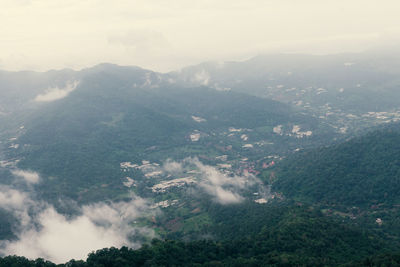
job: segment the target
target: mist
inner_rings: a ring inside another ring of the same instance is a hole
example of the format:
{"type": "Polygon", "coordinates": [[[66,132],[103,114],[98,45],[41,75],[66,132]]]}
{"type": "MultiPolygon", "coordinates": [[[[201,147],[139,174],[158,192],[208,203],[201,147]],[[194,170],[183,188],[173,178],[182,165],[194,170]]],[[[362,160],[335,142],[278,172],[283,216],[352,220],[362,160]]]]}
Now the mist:
{"type": "Polygon", "coordinates": [[[22,170],[17,169],[12,171],[12,174],[15,176],[22,178],[26,183],[31,184],[35,184],[39,183],[40,179],[39,175],[37,172],[22,170]]]}
{"type": "MultiPolygon", "coordinates": [[[[139,227],[134,225],[134,221],[139,217],[156,215],[159,211],[152,206],[152,202],[131,194],[131,200],[123,202],[98,202],[81,206],[73,202],[74,213],[78,214],[73,216],[59,213],[53,205],[44,201],[36,199],[34,189],[29,187],[30,192],[3,185],[0,189],[0,208],[10,212],[17,222],[13,229],[17,240],[0,240],[0,254],[5,255],[21,255],[31,259],[42,258],[58,263],[63,263],[73,259],[85,259],[90,252],[106,247],[115,247],[128,246],[134,248],[140,248],[142,238],[149,240],[157,236],[153,230],[143,226],[139,227]]],[[[166,160],[158,169],[147,170],[153,172],[157,170],[174,177],[179,177],[188,171],[195,171],[196,183],[194,184],[195,192],[209,195],[214,202],[224,205],[240,203],[245,200],[243,192],[254,185],[258,186],[258,192],[268,199],[268,191],[260,180],[251,174],[244,176],[235,175],[230,177],[216,168],[202,163],[196,158],[187,158],[181,161],[166,160]]],[[[29,185],[40,183],[40,177],[38,173],[31,171],[16,169],[11,172],[16,177],[22,179],[29,185]]],[[[71,202],[65,204],[71,206],[71,202]]]]}
{"type": "Polygon", "coordinates": [[[238,265],[260,261],[299,265],[314,263],[341,265],[343,257],[353,257],[345,248],[357,248],[360,254],[350,262],[357,262],[372,252],[380,253],[398,246],[400,223],[397,219],[400,185],[397,181],[400,135],[400,0],[354,0],[255,0],[251,1],[117,0],[2,0],[0,12],[1,37],[0,48],[0,217],[0,259],[11,254],[33,259],[42,258],[57,263],[86,259],[89,254],[97,250],[125,246],[133,249],[113,259],[117,262],[129,255],[144,253],[143,264],[157,264],[157,258],[172,265],[186,265],[171,262],[181,257],[206,265],[216,263],[238,265]],[[376,240],[389,246],[377,251],[376,240]],[[361,235],[352,235],[358,227],[361,235]],[[363,247],[353,246],[360,240],[363,247]],[[322,248],[314,244],[328,244],[322,248]]]}
{"type": "Polygon", "coordinates": [[[2,41],[0,45],[0,68],[10,70],[43,70],[65,68],[79,69],[103,62],[108,62],[124,65],[135,65],[163,72],[178,69],[184,66],[210,60],[242,60],[261,53],[307,53],[320,54],[350,52],[358,52],[377,47],[399,43],[400,19],[397,15],[400,3],[394,0],[382,1],[373,0],[335,1],[319,1],[315,0],[295,1],[290,0],[278,1],[203,1],[194,3],[178,0],[166,2],[155,0],[145,2],[120,0],[112,3],[100,0],[55,2],[48,0],[15,1],[7,0],[2,2],[1,25],[9,25],[2,30],[2,41]]]}
{"type": "Polygon", "coordinates": [[[0,254],[5,255],[18,255],[27,257],[31,259],[42,258],[58,263],[63,263],[73,259],[85,259],[90,252],[106,247],[116,247],[127,246],[135,248],[141,247],[141,242],[137,241],[138,237],[144,237],[150,239],[155,237],[154,231],[149,228],[132,226],[133,221],[139,217],[157,212],[149,209],[149,203],[145,200],[135,196],[128,202],[101,202],[79,207],[75,212],[80,215],[70,217],[60,213],[50,204],[33,198],[31,193],[17,190],[7,186],[0,186],[0,207],[11,213],[18,223],[13,227],[17,240],[0,240],[0,254]]]}
{"type": "Polygon", "coordinates": [[[256,177],[252,174],[240,175],[228,175],[222,171],[213,166],[204,164],[197,158],[186,158],[180,162],[176,161],[168,160],[163,164],[163,170],[167,173],[174,175],[182,175],[186,171],[190,170],[195,172],[196,181],[196,186],[203,192],[211,196],[213,201],[223,205],[239,203],[245,200],[245,197],[242,191],[245,191],[255,185],[257,186],[257,193],[268,199],[270,197],[268,188],[256,177]]]}
{"type": "Polygon", "coordinates": [[[64,98],[70,93],[76,89],[79,84],[79,81],[76,81],[72,82],[68,82],[64,88],[54,87],[56,88],[49,88],[42,94],[37,95],[34,99],[35,102],[50,102],[64,98]]]}

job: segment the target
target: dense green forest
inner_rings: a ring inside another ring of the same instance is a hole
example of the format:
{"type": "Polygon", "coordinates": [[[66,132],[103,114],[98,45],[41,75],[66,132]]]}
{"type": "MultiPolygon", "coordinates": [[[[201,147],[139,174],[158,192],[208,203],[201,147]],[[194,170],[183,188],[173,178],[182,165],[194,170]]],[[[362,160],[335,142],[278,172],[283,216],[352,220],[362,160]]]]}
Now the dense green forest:
{"type": "MultiPolygon", "coordinates": [[[[361,264],[365,262],[396,260],[396,256],[379,256],[369,259],[370,255],[386,254],[397,249],[375,235],[371,232],[365,232],[338,222],[310,206],[300,206],[287,203],[264,206],[248,203],[239,206],[235,205],[228,207],[214,206],[210,208],[210,213],[215,216],[216,225],[210,232],[216,234],[212,239],[186,242],[175,240],[155,240],[137,250],[126,248],[105,248],[89,254],[86,261],[78,261],[72,260],[64,265],[57,266],[265,266],[336,266],[344,264],[361,264]]],[[[0,266],[55,266],[57,265],[42,260],[30,261],[22,257],[9,256],[0,260],[0,266]]]]}
{"type": "Polygon", "coordinates": [[[346,142],[332,146],[298,153],[281,163],[276,172],[276,180],[273,185],[273,189],[282,192],[288,197],[324,204],[368,207],[372,205],[395,205],[400,204],[400,197],[398,193],[400,189],[400,130],[398,125],[392,125],[386,129],[373,131],[363,136],[354,138],[346,142]]]}
{"type": "MultiPolygon", "coordinates": [[[[79,197],[81,201],[96,201],[126,193],[121,181],[120,163],[125,161],[136,162],[151,160],[160,163],[168,158],[179,159],[190,156],[216,154],[216,145],[223,147],[232,146],[232,154],[242,154],[242,142],[234,143],[224,135],[230,127],[249,129],[258,129],[254,134],[255,139],[275,139],[280,137],[273,134],[272,129],[276,124],[291,125],[295,123],[313,130],[319,126],[317,120],[311,116],[297,113],[295,109],[285,104],[236,92],[223,92],[205,87],[183,88],[176,85],[162,84],[158,87],[133,88],[132,83],[141,81],[147,72],[141,69],[106,66],[90,71],[83,77],[78,90],[73,91],[67,99],[62,99],[55,103],[48,103],[25,118],[24,129],[18,132],[19,149],[8,149],[8,158],[21,158],[18,164],[18,168],[35,170],[44,177],[41,190],[43,198],[53,201],[61,194],[74,199],[79,197]],[[191,142],[190,135],[195,132],[202,136],[198,142],[191,142]],[[201,123],[195,121],[192,116],[196,116],[202,119],[201,123]]],[[[293,140],[277,144],[273,151],[285,151],[288,146],[295,146],[299,140],[292,138],[293,140]]],[[[261,157],[262,150],[247,151],[261,157]]],[[[134,176],[141,177],[142,173],[138,172],[134,176]]]]}
{"type": "MultiPolygon", "coordinates": [[[[132,226],[145,226],[155,232],[156,239],[143,238],[144,245],[136,250],[126,247],[100,249],[89,254],[87,259],[57,265],[42,259],[32,260],[16,256],[7,256],[0,259],[0,266],[394,266],[400,264],[400,126],[378,124],[399,119],[398,100],[398,75],[382,68],[378,71],[369,68],[370,61],[360,62],[351,67],[342,65],[351,59],[344,55],[336,59],[300,56],[292,58],[259,57],[240,63],[229,63],[222,68],[207,64],[187,68],[178,73],[161,74],[135,67],[120,67],[106,63],[80,71],[67,70],[44,73],[24,72],[12,74],[0,71],[0,87],[11,89],[0,93],[0,176],[3,184],[19,190],[33,202],[40,201],[52,206],[69,221],[79,215],[81,206],[92,203],[127,203],[133,195],[145,199],[151,208],[136,219],[123,222],[132,226]],[[206,183],[199,169],[181,163],[189,157],[194,157],[213,171],[213,175],[222,180],[237,179],[238,189],[232,184],[206,183]],[[77,87],[64,98],[44,103],[34,99],[53,88],[64,88],[72,81],[77,81],[77,87]],[[239,204],[221,204],[205,189],[205,185],[212,186],[214,190],[239,196],[239,204]],[[29,183],[13,174],[17,169],[35,172],[40,176],[40,183],[29,183]],[[152,187],[183,177],[195,180],[197,184],[180,184],[157,191],[152,187]],[[172,174],[164,170],[166,161],[182,167],[181,171],[172,174]],[[208,83],[196,82],[196,75],[205,71],[210,75],[208,83]],[[376,125],[380,128],[365,134],[365,129],[376,125]],[[61,204],[72,199],[71,206],[61,204]]],[[[0,236],[3,240],[18,240],[18,218],[11,208],[0,207],[0,236]]],[[[41,213],[28,206],[28,214],[41,213]]]]}
{"type": "Polygon", "coordinates": [[[358,261],[353,261],[338,265],[307,258],[305,257],[291,257],[288,255],[277,255],[272,254],[268,256],[262,255],[254,255],[250,258],[243,256],[236,258],[232,258],[233,255],[227,255],[223,246],[212,242],[200,242],[184,243],[176,241],[160,241],[154,240],[151,246],[146,246],[139,250],[134,250],[123,247],[119,249],[115,248],[102,249],[90,254],[86,261],[80,260],[72,260],[64,264],[56,264],[42,259],[30,260],[24,257],[14,256],[8,256],[0,259],[0,267],[91,267],[107,267],[150,266],[254,266],[333,266],[354,267],[391,266],[395,267],[400,265],[400,253],[385,253],[367,257],[358,261]]]}
{"type": "MultiPolygon", "coordinates": [[[[392,125],[381,130],[377,130],[337,145],[296,153],[267,171],[271,176],[273,172],[272,189],[283,193],[285,200],[279,199],[262,205],[249,201],[234,205],[220,205],[206,198],[198,199],[203,215],[207,214],[207,223],[199,225],[190,236],[178,231],[170,231],[164,235],[165,240],[156,239],[136,250],[126,248],[106,248],[90,253],[85,261],[72,260],[65,264],[57,265],[40,259],[30,260],[15,256],[8,256],[0,259],[0,266],[267,266],[385,266],[396,266],[399,262],[399,252],[397,210],[388,215],[382,208],[395,207],[399,200],[397,193],[399,189],[398,172],[400,131],[398,125],[392,125]],[[355,205],[367,209],[377,205],[373,213],[353,219],[349,223],[342,214],[333,212],[327,208],[338,207],[350,207],[354,209],[355,205]],[[374,222],[377,216],[383,217],[385,224],[379,226],[374,222]],[[368,222],[368,215],[373,217],[372,223],[368,222]]],[[[168,213],[166,209],[164,214],[158,218],[158,226],[164,225],[178,214],[168,213]]]]}

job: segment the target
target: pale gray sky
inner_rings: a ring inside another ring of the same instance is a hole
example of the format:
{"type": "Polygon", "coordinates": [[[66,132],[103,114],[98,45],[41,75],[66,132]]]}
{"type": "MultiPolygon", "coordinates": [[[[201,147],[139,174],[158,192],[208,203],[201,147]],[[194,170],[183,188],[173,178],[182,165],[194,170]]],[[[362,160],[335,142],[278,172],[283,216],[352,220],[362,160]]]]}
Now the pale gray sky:
{"type": "Polygon", "coordinates": [[[0,69],[15,70],[27,69],[38,70],[57,69],[67,67],[77,69],[105,62],[127,65],[135,65],[159,71],[167,71],[208,60],[241,60],[261,53],[274,52],[331,53],[360,51],[379,45],[396,41],[400,33],[400,0],[193,0],[0,0],[0,69]]]}

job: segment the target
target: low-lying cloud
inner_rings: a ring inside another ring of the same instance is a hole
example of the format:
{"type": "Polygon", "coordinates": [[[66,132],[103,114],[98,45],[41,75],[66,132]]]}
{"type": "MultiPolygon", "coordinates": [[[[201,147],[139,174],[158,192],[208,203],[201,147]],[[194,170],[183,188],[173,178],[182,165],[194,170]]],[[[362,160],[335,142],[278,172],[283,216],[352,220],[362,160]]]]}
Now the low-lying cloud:
{"type": "Polygon", "coordinates": [[[179,173],[183,171],[183,168],[182,163],[181,163],[168,159],[163,165],[163,170],[169,173],[179,173]]]}
{"type": "Polygon", "coordinates": [[[37,95],[34,100],[36,102],[49,102],[57,100],[64,98],[70,94],[70,93],[76,89],[79,84],[78,80],[77,81],[71,82],[67,83],[65,87],[63,88],[56,87],[47,89],[45,93],[37,95]]]}
{"type": "Polygon", "coordinates": [[[184,173],[188,171],[194,174],[197,179],[197,186],[209,195],[213,197],[213,200],[221,204],[230,204],[242,202],[245,198],[242,194],[242,192],[247,190],[252,186],[257,185],[260,195],[267,197],[268,191],[260,180],[253,175],[249,174],[245,176],[236,175],[232,173],[228,174],[212,166],[206,165],[201,162],[196,158],[185,158],[182,162],[178,162],[167,160],[163,167],[164,171],[173,175],[180,173],[184,173]]]}
{"type": "Polygon", "coordinates": [[[17,169],[12,171],[12,174],[18,177],[22,178],[29,184],[35,184],[39,183],[40,179],[39,175],[37,172],[21,170],[17,169]]]}
{"type": "Polygon", "coordinates": [[[191,79],[191,81],[197,83],[201,85],[207,86],[209,84],[210,78],[211,78],[209,73],[205,70],[204,69],[200,71],[194,74],[194,75],[191,79]]]}
{"type": "Polygon", "coordinates": [[[143,199],[134,196],[130,202],[104,203],[98,203],[80,207],[78,211],[80,215],[70,218],[60,213],[51,205],[42,201],[34,201],[29,193],[16,190],[6,186],[0,186],[0,207],[12,213],[18,222],[17,231],[13,234],[17,235],[17,240],[0,240],[0,253],[6,255],[21,255],[33,259],[40,257],[58,263],[62,263],[72,259],[85,259],[88,253],[97,249],[114,246],[119,247],[125,245],[135,248],[140,246],[139,242],[135,241],[135,237],[143,236],[154,237],[153,229],[132,226],[132,222],[149,210],[149,204],[143,199]]]}
{"type": "Polygon", "coordinates": [[[30,200],[27,194],[11,188],[7,186],[0,185],[0,207],[9,211],[14,210],[19,210],[24,209],[29,203],[30,205],[30,200]]]}
{"type": "MultiPolygon", "coordinates": [[[[38,209],[42,206],[41,202],[34,203],[27,192],[22,192],[5,185],[0,185],[0,208],[7,211],[13,215],[13,217],[17,220],[18,228],[22,229],[26,227],[31,224],[31,219],[29,214],[29,210],[34,210],[38,209]]],[[[3,245],[1,240],[0,244],[3,245]]],[[[0,251],[1,254],[1,248],[0,251]]]]}
{"type": "MultiPolygon", "coordinates": [[[[136,196],[132,196],[129,202],[101,202],[83,206],[73,205],[77,215],[69,216],[59,213],[51,204],[36,200],[31,193],[18,190],[10,186],[0,185],[0,208],[10,213],[16,221],[13,225],[15,230],[14,234],[17,238],[13,240],[0,240],[0,254],[7,255],[19,255],[34,259],[40,257],[59,263],[67,262],[71,259],[85,259],[87,254],[97,249],[114,246],[119,247],[126,245],[135,248],[140,246],[139,240],[144,237],[152,238],[156,235],[151,228],[135,226],[134,221],[141,217],[154,215],[158,211],[151,208],[151,203],[146,200],[136,196]]],[[[223,204],[234,204],[242,201],[256,190],[260,196],[268,198],[268,192],[262,182],[253,175],[239,175],[232,171],[223,170],[213,166],[205,165],[196,158],[187,158],[179,162],[168,160],[156,170],[173,179],[177,177],[190,177],[196,182],[191,185],[195,192],[207,193],[214,201],[223,204]]],[[[39,182],[39,175],[34,172],[15,169],[13,174],[24,179],[28,184],[39,182]]],[[[32,191],[32,186],[27,188],[32,191]]]]}
{"type": "Polygon", "coordinates": [[[196,159],[191,161],[197,166],[201,173],[201,180],[199,184],[208,194],[214,197],[216,201],[222,204],[226,204],[237,203],[242,202],[244,198],[237,192],[246,187],[246,185],[252,182],[252,181],[242,176],[236,176],[229,177],[225,174],[221,172],[214,167],[202,164],[199,160],[196,159]]]}

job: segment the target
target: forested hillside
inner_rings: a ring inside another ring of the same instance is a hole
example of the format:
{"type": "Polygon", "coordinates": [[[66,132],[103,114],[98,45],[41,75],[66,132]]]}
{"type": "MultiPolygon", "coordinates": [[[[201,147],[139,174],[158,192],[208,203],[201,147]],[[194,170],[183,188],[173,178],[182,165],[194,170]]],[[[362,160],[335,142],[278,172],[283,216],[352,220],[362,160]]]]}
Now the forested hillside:
{"type": "Polygon", "coordinates": [[[253,1],[121,0],[0,0],[0,267],[93,267],[224,266],[249,267],[268,266],[301,267],[400,266],[400,29],[400,0],[354,0],[350,1],[284,0],[253,1]]]}
{"type": "Polygon", "coordinates": [[[337,145],[298,153],[281,163],[277,172],[277,178],[273,185],[274,190],[282,191],[288,197],[310,201],[314,203],[351,205],[367,207],[373,205],[399,205],[400,197],[398,193],[400,189],[400,129],[398,125],[393,125],[381,130],[372,131],[364,136],[354,138],[346,142],[337,145]]]}
{"type": "MultiPolygon", "coordinates": [[[[165,77],[153,72],[133,67],[123,67],[107,64],[103,64],[93,68],[73,73],[72,77],[79,79],[74,88],[66,97],[52,101],[38,102],[33,101],[31,109],[22,115],[18,112],[9,114],[9,121],[18,122],[14,132],[8,131],[3,151],[5,160],[17,161],[17,168],[39,172],[42,178],[41,192],[44,198],[53,201],[60,195],[84,201],[97,201],[106,198],[115,198],[126,193],[127,188],[122,183],[125,174],[121,172],[120,164],[124,162],[133,162],[137,164],[149,160],[160,165],[169,158],[175,160],[200,156],[215,164],[215,157],[227,154],[232,161],[242,157],[258,160],[262,157],[268,144],[268,153],[280,154],[300,146],[314,146],[318,143],[330,142],[335,134],[331,126],[321,123],[309,114],[299,113],[297,109],[276,101],[259,98],[242,93],[221,91],[203,86],[187,88],[172,83],[165,77]],[[300,128],[309,131],[307,138],[296,138],[296,134],[303,137],[300,128]],[[283,131],[281,135],[274,133],[273,128],[279,124],[283,131]],[[291,129],[296,126],[299,133],[291,134],[291,129]]],[[[131,174],[142,180],[143,173],[133,170],[131,174]]]]}
{"type": "MultiPolygon", "coordinates": [[[[221,207],[214,207],[219,214],[217,218],[220,236],[215,242],[213,239],[187,242],[169,240],[165,241],[153,240],[151,244],[134,251],[125,247],[120,249],[112,248],[99,250],[90,254],[86,261],[71,261],[64,265],[56,265],[59,266],[219,266],[337,266],[341,264],[355,264],[362,261],[369,256],[384,252],[391,248],[382,240],[371,233],[367,234],[354,228],[336,222],[310,207],[286,206],[281,205],[268,207],[249,203],[243,206],[221,207]]],[[[20,264],[18,266],[56,266],[51,263],[38,260],[34,261],[29,261],[23,258],[10,256],[0,260],[0,266],[14,266],[11,264],[20,264]]]]}
{"type": "MultiPolygon", "coordinates": [[[[367,68],[369,60],[343,55],[338,57],[298,56],[257,57],[244,62],[228,63],[218,67],[208,64],[191,67],[178,72],[163,74],[139,68],[103,64],[79,71],[0,73],[0,84],[13,89],[14,93],[3,90],[0,102],[0,172],[2,180],[0,194],[0,221],[1,253],[25,255],[31,259],[42,256],[60,264],[74,257],[55,250],[46,254],[54,246],[45,242],[55,222],[58,228],[87,233],[94,251],[85,261],[71,261],[65,266],[294,266],[341,266],[396,261],[400,245],[400,196],[400,126],[392,123],[400,119],[396,98],[389,98],[397,83],[396,76],[388,66],[379,70],[367,68]],[[39,248],[28,255],[20,250],[33,239],[39,248]],[[386,96],[382,101],[376,98],[381,87],[386,96]]],[[[11,256],[1,259],[1,265],[54,266],[53,263],[11,256]]],[[[72,240],[64,236],[67,248],[72,240]]],[[[78,260],[85,256],[74,252],[78,260]]]]}

